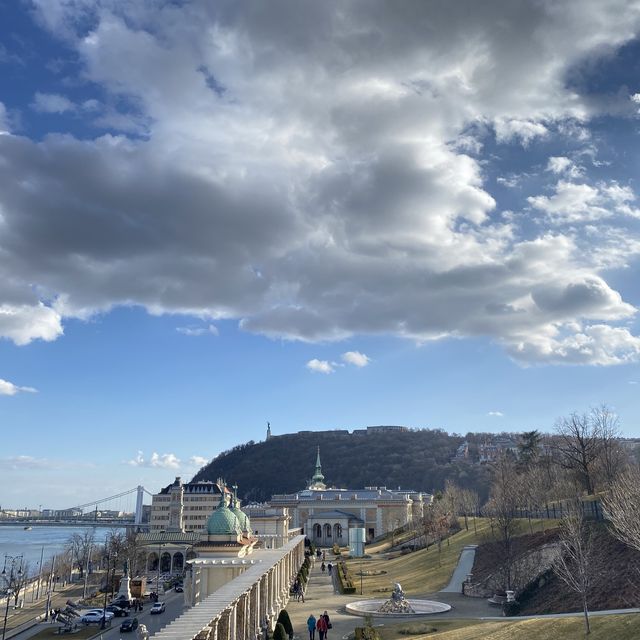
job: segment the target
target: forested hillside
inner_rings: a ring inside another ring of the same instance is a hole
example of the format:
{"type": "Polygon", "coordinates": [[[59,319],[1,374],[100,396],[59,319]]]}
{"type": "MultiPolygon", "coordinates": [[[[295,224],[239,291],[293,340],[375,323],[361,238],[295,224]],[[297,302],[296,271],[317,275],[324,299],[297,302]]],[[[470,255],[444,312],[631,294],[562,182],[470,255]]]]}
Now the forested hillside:
{"type": "Polygon", "coordinates": [[[265,442],[243,444],[221,454],[197,473],[193,480],[215,480],[220,477],[239,486],[239,494],[244,501],[266,501],[275,493],[289,493],[301,490],[306,487],[314,471],[317,447],[320,446],[322,469],[327,486],[355,489],[373,485],[433,492],[443,489],[446,479],[451,479],[462,487],[475,489],[484,501],[488,491],[488,475],[485,466],[450,462],[463,438],[449,435],[442,430],[425,430],[400,432],[383,432],[363,434],[351,434],[345,431],[302,432],[274,437],[265,442]]]}

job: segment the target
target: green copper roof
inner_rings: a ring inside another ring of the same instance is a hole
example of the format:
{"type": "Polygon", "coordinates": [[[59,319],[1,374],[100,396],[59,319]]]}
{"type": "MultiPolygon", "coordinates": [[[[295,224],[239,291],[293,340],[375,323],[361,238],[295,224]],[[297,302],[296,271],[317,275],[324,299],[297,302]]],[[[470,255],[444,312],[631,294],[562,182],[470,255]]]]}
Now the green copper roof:
{"type": "Polygon", "coordinates": [[[320,457],[320,450],[318,445],[317,456],[315,472],[314,476],[312,478],[312,482],[316,483],[317,482],[321,482],[325,479],[322,473],[320,457]]]}
{"type": "Polygon", "coordinates": [[[318,445],[316,464],[315,472],[311,480],[309,487],[309,489],[316,490],[321,490],[326,488],[326,486],[323,481],[324,481],[324,477],[322,473],[320,457],[320,450],[318,445]]]}
{"type": "Polygon", "coordinates": [[[236,516],[240,525],[242,531],[246,531],[251,532],[251,528],[250,521],[247,515],[238,507],[237,500],[237,486],[233,485],[234,492],[232,501],[232,505],[230,509],[236,516]]]}
{"type": "Polygon", "coordinates": [[[207,531],[209,535],[237,535],[242,533],[241,525],[233,511],[226,506],[224,487],[222,487],[222,492],[220,502],[217,508],[207,520],[207,531]]]}

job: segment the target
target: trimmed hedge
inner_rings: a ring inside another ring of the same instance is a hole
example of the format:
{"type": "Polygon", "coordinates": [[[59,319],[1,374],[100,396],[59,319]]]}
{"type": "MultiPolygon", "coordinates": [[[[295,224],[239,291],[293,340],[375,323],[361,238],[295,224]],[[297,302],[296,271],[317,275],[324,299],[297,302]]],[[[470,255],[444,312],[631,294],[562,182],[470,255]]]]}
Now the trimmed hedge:
{"type": "Polygon", "coordinates": [[[356,588],[348,572],[346,564],[343,560],[337,564],[338,572],[337,571],[338,577],[339,587],[342,594],[352,594],[356,592],[356,588]]]}
{"type": "Polygon", "coordinates": [[[284,628],[289,637],[293,636],[294,630],[293,632],[293,628],[288,612],[284,609],[282,609],[279,614],[277,619],[277,623],[280,623],[284,628]]]}

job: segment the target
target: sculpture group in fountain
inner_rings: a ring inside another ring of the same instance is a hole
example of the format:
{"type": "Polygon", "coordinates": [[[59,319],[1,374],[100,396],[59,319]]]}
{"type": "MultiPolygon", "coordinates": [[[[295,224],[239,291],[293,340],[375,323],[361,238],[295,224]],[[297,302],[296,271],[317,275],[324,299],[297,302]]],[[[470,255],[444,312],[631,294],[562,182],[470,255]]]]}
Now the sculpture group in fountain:
{"type": "Polygon", "coordinates": [[[406,599],[400,583],[395,583],[393,592],[391,598],[384,603],[377,611],[381,613],[415,613],[414,610],[406,599]]]}

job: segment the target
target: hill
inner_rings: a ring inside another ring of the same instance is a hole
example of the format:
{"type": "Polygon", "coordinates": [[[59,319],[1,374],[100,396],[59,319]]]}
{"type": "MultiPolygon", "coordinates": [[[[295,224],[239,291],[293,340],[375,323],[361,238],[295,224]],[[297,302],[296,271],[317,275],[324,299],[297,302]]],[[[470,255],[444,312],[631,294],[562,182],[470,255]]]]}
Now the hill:
{"type": "Polygon", "coordinates": [[[375,485],[431,492],[442,490],[446,479],[451,479],[461,486],[479,491],[482,501],[486,498],[488,487],[488,473],[484,466],[450,462],[463,437],[452,436],[441,430],[421,430],[367,432],[329,431],[316,432],[306,431],[273,437],[268,441],[256,443],[252,441],[234,448],[219,455],[195,475],[194,480],[215,480],[220,477],[239,486],[239,494],[244,501],[267,501],[273,494],[296,492],[306,487],[314,471],[317,447],[320,447],[322,469],[327,486],[352,489],[375,485]]]}

